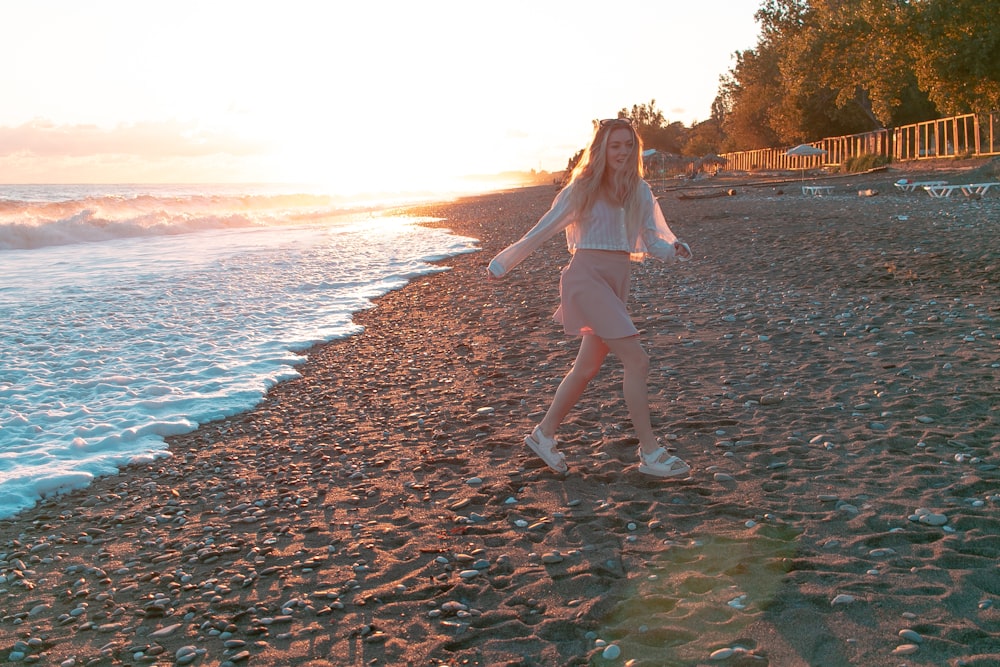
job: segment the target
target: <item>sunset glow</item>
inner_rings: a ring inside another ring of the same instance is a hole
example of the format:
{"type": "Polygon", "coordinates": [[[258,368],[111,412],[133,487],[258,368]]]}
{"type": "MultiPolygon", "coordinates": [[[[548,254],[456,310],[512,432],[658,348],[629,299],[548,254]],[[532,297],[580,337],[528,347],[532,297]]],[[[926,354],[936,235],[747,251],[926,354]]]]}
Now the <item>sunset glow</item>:
{"type": "Polygon", "coordinates": [[[586,141],[592,120],[653,99],[669,118],[686,124],[707,118],[722,75],[732,66],[732,53],[755,45],[757,0],[733,0],[690,7],[654,1],[628,3],[620,10],[597,2],[416,3],[397,1],[351,4],[308,2],[79,2],[45,0],[7,5],[0,12],[5,25],[26,27],[10,31],[0,46],[0,56],[19,65],[0,70],[4,104],[0,109],[0,182],[320,182],[340,191],[446,188],[460,177],[512,171],[559,170],[586,141]],[[633,29],[607,31],[609,14],[624,17],[633,29]]]}

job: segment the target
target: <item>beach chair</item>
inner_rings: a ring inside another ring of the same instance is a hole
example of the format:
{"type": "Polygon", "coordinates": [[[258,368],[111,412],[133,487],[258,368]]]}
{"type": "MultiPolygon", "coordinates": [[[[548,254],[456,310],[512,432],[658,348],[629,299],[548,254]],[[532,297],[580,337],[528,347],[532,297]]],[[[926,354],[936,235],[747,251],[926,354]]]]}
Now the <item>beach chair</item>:
{"type": "Polygon", "coordinates": [[[942,186],[947,185],[947,182],[942,180],[928,181],[911,181],[904,179],[894,182],[895,187],[905,192],[910,192],[930,186],[942,186]]]}
{"type": "Polygon", "coordinates": [[[1000,186],[1000,182],[989,182],[987,183],[978,183],[961,185],[960,188],[966,196],[974,196],[972,195],[984,196],[992,186],[1000,186]]]}
{"type": "Polygon", "coordinates": [[[948,198],[956,190],[960,188],[960,185],[942,184],[938,184],[934,185],[926,185],[922,187],[931,197],[938,198],[948,198]]]}
{"type": "Polygon", "coordinates": [[[802,191],[804,195],[811,196],[820,196],[833,194],[834,186],[814,185],[802,186],[802,191]]]}
{"type": "Polygon", "coordinates": [[[962,184],[940,185],[930,185],[923,188],[934,198],[948,197],[956,190],[961,190],[965,195],[970,197],[975,196],[981,197],[987,193],[991,187],[1000,185],[1000,183],[994,182],[986,183],[962,184]]]}

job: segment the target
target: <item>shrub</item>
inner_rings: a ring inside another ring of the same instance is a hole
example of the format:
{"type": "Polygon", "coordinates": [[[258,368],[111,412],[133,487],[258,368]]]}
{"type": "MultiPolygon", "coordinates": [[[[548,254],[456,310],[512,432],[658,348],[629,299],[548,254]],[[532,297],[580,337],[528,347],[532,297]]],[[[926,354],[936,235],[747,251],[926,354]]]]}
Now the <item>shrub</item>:
{"type": "Polygon", "coordinates": [[[891,161],[890,157],[876,154],[864,154],[862,155],[848,158],[844,163],[842,169],[844,172],[853,173],[862,172],[889,164],[891,161]]]}

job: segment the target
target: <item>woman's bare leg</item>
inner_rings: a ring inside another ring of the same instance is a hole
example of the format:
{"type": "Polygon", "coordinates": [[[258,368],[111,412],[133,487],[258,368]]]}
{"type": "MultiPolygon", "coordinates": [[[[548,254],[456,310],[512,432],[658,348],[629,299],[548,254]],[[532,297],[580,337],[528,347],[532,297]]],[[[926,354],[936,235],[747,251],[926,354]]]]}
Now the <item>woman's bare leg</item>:
{"type": "Polygon", "coordinates": [[[643,453],[650,454],[660,446],[651,426],[647,379],[649,370],[649,357],[642,346],[638,336],[603,341],[605,346],[621,361],[624,367],[623,393],[632,423],[643,453]]]}
{"type": "Polygon", "coordinates": [[[584,335],[575,362],[558,387],[552,402],[540,425],[543,435],[553,438],[561,423],[579,400],[589,383],[598,373],[609,350],[604,341],[595,335],[584,335]]]}

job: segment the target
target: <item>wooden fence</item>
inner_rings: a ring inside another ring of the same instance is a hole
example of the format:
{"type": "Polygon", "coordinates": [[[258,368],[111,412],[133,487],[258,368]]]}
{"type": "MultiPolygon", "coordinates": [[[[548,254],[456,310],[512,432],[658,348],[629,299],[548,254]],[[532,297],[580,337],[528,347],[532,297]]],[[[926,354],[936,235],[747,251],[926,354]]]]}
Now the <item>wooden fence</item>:
{"type": "Polygon", "coordinates": [[[839,165],[850,158],[871,155],[883,156],[895,162],[924,159],[954,157],[979,157],[1000,155],[1000,113],[967,114],[853,135],[825,138],[809,145],[825,150],[826,154],[811,156],[786,156],[787,148],[773,148],[727,153],[720,156],[727,159],[726,169],[747,171],[764,170],[797,170],[839,165]]]}

